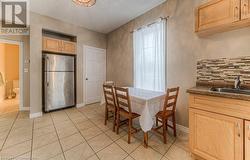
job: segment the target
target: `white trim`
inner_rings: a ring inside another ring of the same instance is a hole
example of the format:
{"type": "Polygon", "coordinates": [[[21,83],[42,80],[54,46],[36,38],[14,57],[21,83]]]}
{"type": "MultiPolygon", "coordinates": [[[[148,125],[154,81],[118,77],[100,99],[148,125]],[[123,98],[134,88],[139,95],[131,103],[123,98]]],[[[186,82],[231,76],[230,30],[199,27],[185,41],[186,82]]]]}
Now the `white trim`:
{"type": "Polygon", "coordinates": [[[43,113],[42,112],[38,112],[36,113],[30,113],[30,119],[41,117],[42,117],[43,113]]]}
{"type": "MultiPolygon", "coordinates": [[[[86,80],[85,80],[87,76],[86,67],[87,69],[86,56],[86,49],[94,49],[98,50],[102,52],[104,52],[104,53],[106,56],[106,67],[105,71],[107,74],[107,50],[105,49],[95,47],[89,46],[84,44],[83,47],[83,63],[84,61],[83,70],[84,71],[83,78],[83,85],[84,101],[84,105],[88,105],[86,103],[86,80]]],[[[105,76],[105,81],[106,79],[106,74],[105,76]]]]}
{"type": "Polygon", "coordinates": [[[88,48],[89,49],[93,49],[101,51],[106,53],[106,49],[99,48],[86,45],[83,45],[84,50],[85,49],[88,48]]]}
{"type": "Polygon", "coordinates": [[[30,109],[30,107],[20,107],[20,111],[29,111],[30,109]]]}
{"type": "Polygon", "coordinates": [[[175,126],[177,126],[177,130],[181,131],[188,134],[189,132],[189,128],[178,124],[175,126]]]}
{"type": "Polygon", "coordinates": [[[24,68],[24,46],[22,41],[9,40],[5,39],[0,39],[0,43],[5,43],[9,44],[18,45],[19,47],[19,90],[20,88],[19,97],[20,97],[19,102],[19,110],[22,111],[24,104],[24,93],[23,95],[24,91],[23,90],[24,86],[23,88],[24,78],[24,72],[23,74],[24,68]]]}
{"type": "MultiPolygon", "coordinates": [[[[189,128],[178,124],[176,124],[176,127],[177,131],[180,131],[188,134],[189,132],[189,128]]],[[[172,125],[173,125],[172,121],[168,121],[169,124],[172,125]]]]}
{"type": "Polygon", "coordinates": [[[77,108],[81,108],[85,106],[85,103],[79,103],[81,104],[77,104],[76,107],[77,108]]]}

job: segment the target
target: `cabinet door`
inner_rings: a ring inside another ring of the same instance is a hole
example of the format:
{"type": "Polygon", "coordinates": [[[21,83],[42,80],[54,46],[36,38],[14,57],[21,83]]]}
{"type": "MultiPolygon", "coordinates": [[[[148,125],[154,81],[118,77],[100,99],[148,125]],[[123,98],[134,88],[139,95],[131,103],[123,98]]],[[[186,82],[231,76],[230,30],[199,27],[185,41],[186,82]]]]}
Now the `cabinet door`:
{"type": "Polygon", "coordinates": [[[196,32],[222,26],[232,24],[232,23],[240,20],[240,0],[213,0],[209,2],[200,6],[197,10],[196,13],[196,32]]]}
{"type": "Polygon", "coordinates": [[[201,157],[205,159],[214,160],[243,160],[243,120],[235,118],[217,114],[203,111],[195,109],[190,109],[190,146],[192,153],[201,157]]]}
{"type": "Polygon", "coordinates": [[[61,52],[61,40],[56,39],[47,37],[43,37],[43,51],[57,52],[61,52]]]}
{"type": "Polygon", "coordinates": [[[62,41],[62,52],[64,53],[75,54],[76,52],[76,43],[67,41],[62,41]]]}
{"type": "Polygon", "coordinates": [[[250,0],[241,0],[241,18],[242,20],[250,18],[250,0]]]}
{"type": "Polygon", "coordinates": [[[246,121],[245,124],[245,160],[250,160],[250,121],[246,121]]]}

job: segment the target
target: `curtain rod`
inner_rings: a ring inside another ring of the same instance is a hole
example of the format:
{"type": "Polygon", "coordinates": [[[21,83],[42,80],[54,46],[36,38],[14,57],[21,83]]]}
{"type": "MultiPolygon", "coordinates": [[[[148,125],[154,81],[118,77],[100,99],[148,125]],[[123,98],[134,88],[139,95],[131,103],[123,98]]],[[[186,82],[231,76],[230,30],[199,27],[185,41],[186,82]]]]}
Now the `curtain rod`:
{"type": "MultiPolygon", "coordinates": [[[[158,19],[156,20],[155,21],[148,24],[142,26],[136,29],[135,29],[129,33],[134,33],[136,31],[140,30],[145,27],[147,27],[154,24],[158,22],[158,19]]],[[[160,17],[161,22],[163,20],[168,20],[169,18],[169,16],[165,17],[160,17]]]]}

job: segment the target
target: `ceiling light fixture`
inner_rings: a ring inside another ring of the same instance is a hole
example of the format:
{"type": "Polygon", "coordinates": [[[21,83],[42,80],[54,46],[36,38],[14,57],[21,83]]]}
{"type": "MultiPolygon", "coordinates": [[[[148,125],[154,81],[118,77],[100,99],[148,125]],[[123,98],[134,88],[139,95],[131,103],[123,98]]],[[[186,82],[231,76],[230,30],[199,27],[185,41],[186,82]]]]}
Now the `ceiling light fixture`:
{"type": "Polygon", "coordinates": [[[72,1],[79,5],[82,5],[86,7],[90,7],[94,5],[96,2],[96,0],[74,0],[72,1]]]}

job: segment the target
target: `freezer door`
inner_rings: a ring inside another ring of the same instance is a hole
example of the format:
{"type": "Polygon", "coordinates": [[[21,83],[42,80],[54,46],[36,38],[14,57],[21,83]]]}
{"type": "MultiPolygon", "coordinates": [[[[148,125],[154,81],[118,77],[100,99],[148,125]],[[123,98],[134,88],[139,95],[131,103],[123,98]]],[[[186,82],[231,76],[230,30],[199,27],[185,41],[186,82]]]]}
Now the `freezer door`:
{"type": "Polygon", "coordinates": [[[53,54],[45,54],[43,58],[44,58],[45,66],[45,71],[51,72],[56,71],[56,72],[65,71],[74,71],[74,56],[57,55],[53,54]]]}
{"type": "Polygon", "coordinates": [[[73,106],[75,105],[75,99],[74,76],[74,72],[45,72],[44,89],[45,89],[44,94],[45,92],[45,111],[49,111],[66,107],[73,106]]]}

